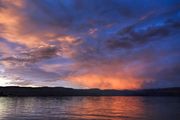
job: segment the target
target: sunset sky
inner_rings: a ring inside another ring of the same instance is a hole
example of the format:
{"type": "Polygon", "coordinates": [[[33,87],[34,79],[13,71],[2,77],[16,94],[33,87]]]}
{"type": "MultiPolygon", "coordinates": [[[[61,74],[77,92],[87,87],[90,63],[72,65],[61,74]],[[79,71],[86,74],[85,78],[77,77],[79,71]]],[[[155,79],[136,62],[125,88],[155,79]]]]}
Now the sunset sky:
{"type": "Polygon", "coordinates": [[[112,89],[134,89],[151,88],[174,87],[180,87],[180,0],[0,0],[0,86],[10,86],[14,85],[21,86],[59,86],[77,88],[89,88],[112,89]]]}

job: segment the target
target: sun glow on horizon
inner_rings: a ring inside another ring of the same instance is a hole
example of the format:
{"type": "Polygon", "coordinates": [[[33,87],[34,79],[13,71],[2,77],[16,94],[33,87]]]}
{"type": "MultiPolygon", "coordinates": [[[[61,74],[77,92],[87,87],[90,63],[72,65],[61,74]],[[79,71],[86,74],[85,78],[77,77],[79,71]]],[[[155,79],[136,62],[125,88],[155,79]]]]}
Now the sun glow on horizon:
{"type": "Polygon", "coordinates": [[[0,86],[11,86],[10,81],[11,83],[11,80],[4,77],[0,76],[0,86]]]}

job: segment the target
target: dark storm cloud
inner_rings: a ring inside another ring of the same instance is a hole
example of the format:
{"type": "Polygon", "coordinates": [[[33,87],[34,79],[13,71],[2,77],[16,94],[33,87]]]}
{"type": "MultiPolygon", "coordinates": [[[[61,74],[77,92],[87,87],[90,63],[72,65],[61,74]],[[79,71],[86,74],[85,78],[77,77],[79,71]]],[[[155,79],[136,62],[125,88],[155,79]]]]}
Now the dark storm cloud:
{"type": "MultiPolygon", "coordinates": [[[[94,27],[99,26],[97,27],[102,27],[109,24],[110,23],[119,22],[126,18],[133,17],[137,17],[137,13],[134,13],[135,9],[136,8],[131,8],[128,2],[123,1],[111,0],[112,1],[106,0],[100,0],[96,1],[92,0],[81,0],[69,1],[53,0],[55,1],[47,0],[40,0],[34,1],[28,0],[25,7],[29,7],[34,8],[29,10],[25,10],[27,15],[26,17],[36,24],[37,24],[43,28],[48,27],[58,27],[56,28],[63,31],[70,30],[67,28],[70,28],[74,33],[75,31],[73,30],[80,31],[87,30],[94,27]]],[[[137,11],[135,12],[139,12],[141,11],[137,11]]]]}
{"type": "Polygon", "coordinates": [[[19,54],[8,57],[2,58],[0,60],[3,61],[15,62],[15,63],[17,62],[24,63],[22,62],[27,63],[32,63],[40,61],[45,59],[49,59],[57,56],[57,54],[59,51],[59,49],[58,48],[49,46],[50,47],[42,47],[34,49],[22,51],[21,50],[19,54]]]}
{"type": "Polygon", "coordinates": [[[161,22],[159,26],[157,22],[157,25],[151,25],[145,28],[139,28],[135,25],[136,26],[129,26],[124,28],[117,33],[119,34],[113,37],[108,40],[107,41],[107,46],[112,49],[119,48],[131,48],[137,45],[138,44],[147,44],[148,42],[152,42],[153,40],[157,40],[157,39],[161,40],[163,37],[167,37],[171,35],[170,34],[172,35],[172,32],[174,35],[174,31],[178,31],[180,27],[180,22],[178,20],[168,19],[163,22],[161,22]]]}

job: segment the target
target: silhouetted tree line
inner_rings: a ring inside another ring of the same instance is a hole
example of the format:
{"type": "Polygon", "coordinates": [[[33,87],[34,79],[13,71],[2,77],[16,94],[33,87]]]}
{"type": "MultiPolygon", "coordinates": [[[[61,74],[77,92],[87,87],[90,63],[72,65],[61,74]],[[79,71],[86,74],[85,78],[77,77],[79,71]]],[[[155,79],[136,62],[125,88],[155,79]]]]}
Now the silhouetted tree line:
{"type": "Polygon", "coordinates": [[[12,86],[8,87],[0,87],[0,96],[180,96],[180,87],[172,88],[154,89],[136,90],[109,90],[91,89],[77,89],[58,87],[39,87],[35,88],[27,87],[23,87],[12,86]]]}

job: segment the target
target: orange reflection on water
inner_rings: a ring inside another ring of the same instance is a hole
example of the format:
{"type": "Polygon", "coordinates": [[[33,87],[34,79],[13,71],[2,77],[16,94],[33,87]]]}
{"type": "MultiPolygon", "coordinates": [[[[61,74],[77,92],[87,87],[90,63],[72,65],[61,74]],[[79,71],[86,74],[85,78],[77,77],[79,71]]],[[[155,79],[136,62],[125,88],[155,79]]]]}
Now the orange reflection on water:
{"type": "Polygon", "coordinates": [[[90,96],[92,97],[0,97],[0,120],[22,120],[26,119],[47,120],[45,119],[52,120],[91,120],[174,120],[180,118],[179,114],[179,98],[175,97],[136,97],[112,96],[96,97],[90,96]]]}
{"type": "Polygon", "coordinates": [[[50,98],[33,97],[21,98],[11,98],[5,97],[7,98],[0,98],[0,119],[18,119],[22,118],[22,115],[24,119],[36,118],[36,116],[39,120],[39,118],[43,119],[47,118],[52,119],[63,119],[67,118],[71,119],[74,118],[76,120],[82,119],[86,120],[93,119],[97,119],[116,120],[135,119],[141,116],[144,116],[144,106],[142,100],[141,102],[142,97],[72,97],[50,98]]]}
{"type": "MultiPolygon", "coordinates": [[[[77,105],[79,107],[74,108],[72,107],[73,114],[79,116],[79,115],[84,119],[108,119],[112,120],[116,119],[121,120],[135,118],[139,118],[139,116],[143,116],[144,112],[144,106],[142,101],[140,100],[143,98],[139,97],[136,97],[134,100],[134,97],[85,97],[87,98],[82,98],[82,99],[83,100],[78,100],[77,105]]],[[[77,99],[81,99],[81,98],[77,98],[77,99]]]]}

